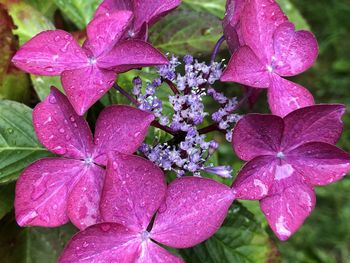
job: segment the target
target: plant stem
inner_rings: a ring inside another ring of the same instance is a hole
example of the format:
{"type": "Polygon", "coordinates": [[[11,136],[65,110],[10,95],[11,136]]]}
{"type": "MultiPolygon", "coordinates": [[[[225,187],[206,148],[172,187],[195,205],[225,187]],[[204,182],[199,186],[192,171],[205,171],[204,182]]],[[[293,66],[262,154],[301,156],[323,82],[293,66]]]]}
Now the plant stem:
{"type": "Polygon", "coordinates": [[[180,93],[177,88],[172,81],[171,81],[167,79],[162,80],[170,87],[174,94],[178,94],[180,93]]]}
{"type": "Polygon", "coordinates": [[[132,103],[136,106],[139,106],[140,105],[138,101],[126,91],[116,83],[112,86],[124,96],[132,103]]]}
{"type": "Polygon", "coordinates": [[[151,126],[155,127],[156,128],[160,129],[174,136],[176,135],[176,132],[175,132],[169,127],[162,125],[157,121],[153,121],[151,124],[151,126]]]}
{"type": "Polygon", "coordinates": [[[220,48],[220,47],[225,40],[225,37],[223,36],[221,36],[220,39],[219,39],[214,47],[213,52],[212,50],[211,60],[211,64],[214,63],[215,60],[218,52],[220,48]]]}

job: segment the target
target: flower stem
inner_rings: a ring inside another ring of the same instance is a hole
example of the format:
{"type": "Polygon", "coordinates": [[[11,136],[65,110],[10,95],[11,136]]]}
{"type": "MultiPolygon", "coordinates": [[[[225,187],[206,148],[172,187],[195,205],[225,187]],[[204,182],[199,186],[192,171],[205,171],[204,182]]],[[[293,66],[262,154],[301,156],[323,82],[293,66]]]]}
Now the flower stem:
{"type": "Polygon", "coordinates": [[[162,80],[170,87],[174,94],[178,94],[180,93],[177,88],[172,81],[171,81],[167,79],[162,80]]]}
{"type": "Polygon", "coordinates": [[[218,52],[220,48],[220,47],[225,40],[225,37],[223,36],[221,36],[220,39],[219,39],[214,47],[214,48],[212,52],[211,58],[211,62],[212,64],[215,60],[218,52]]]}
{"type": "Polygon", "coordinates": [[[126,91],[116,83],[113,85],[113,89],[114,88],[118,91],[124,96],[132,103],[136,106],[139,106],[140,105],[138,101],[126,91]]]}

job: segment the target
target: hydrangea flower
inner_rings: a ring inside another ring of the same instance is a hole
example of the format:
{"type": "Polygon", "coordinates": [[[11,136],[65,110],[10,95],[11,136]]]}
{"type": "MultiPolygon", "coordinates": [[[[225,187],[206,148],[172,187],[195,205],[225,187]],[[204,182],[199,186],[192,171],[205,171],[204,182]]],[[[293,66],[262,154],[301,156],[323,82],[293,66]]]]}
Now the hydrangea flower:
{"type": "Polygon", "coordinates": [[[296,109],[314,104],[313,96],[303,87],[282,77],[294,76],[303,72],[310,68],[317,58],[318,50],[317,42],[312,33],[303,30],[295,31],[294,25],[289,21],[275,1],[263,0],[252,0],[245,3],[243,10],[240,16],[240,32],[245,45],[236,50],[221,78],[222,81],[232,81],[256,88],[268,88],[268,100],[272,113],[283,117],[290,112],[296,109]]]}
{"type": "Polygon", "coordinates": [[[127,10],[133,13],[133,22],[129,25],[126,37],[143,39],[146,40],[148,35],[148,28],[155,23],[161,18],[170,12],[181,4],[181,0],[150,0],[146,1],[142,0],[104,0],[99,6],[96,11],[95,16],[106,15],[114,12],[118,10],[127,10]]]}
{"type": "Polygon", "coordinates": [[[39,140],[48,150],[63,157],[44,158],[35,162],[24,170],[17,181],[16,190],[15,206],[16,220],[20,226],[37,226],[54,227],[64,224],[70,219],[78,228],[83,229],[99,220],[99,202],[104,180],[105,170],[101,167],[106,165],[107,159],[106,153],[116,150],[126,154],[131,154],[139,147],[147,132],[148,127],[154,118],[152,114],[127,106],[111,106],[104,109],[97,120],[94,139],[87,123],[84,118],[76,114],[66,97],[54,87],[49,96],[35,107],[33,114],[33,124],[39,140]]]}
{"type": "Polygon", "coordinates": [[[167,188],[163,172],[151,162],[140,157],[120,154],[111,154],[107,165],[106,182],[101,201],[101,213],[104,223],[94,225],[75,235],[66,247],[59,260],[60,263],[77,262],[146,262],[150,263],[163,262],[184,262],[161,247],[157,243],[177,248],[184,248],[193,246],[205,240],[215,233],[221,225],[234,198],[232,189],[211,179],[192,177],[185,177],[175,180],[167,188]],[[153,223],[150,222],[156,213],[153,223]]]}
{"type": "Polygon", "coordinates": [[[71,103],[78,114],[82,115],[111,88],[114,83],[116,77],[116,73],[124,72],[134,68],[139,68],[145,66],[154,65],[167,64],[167,59],[157,50],[147,43],[140,40],[132,40],[122,41],[122,37],[128,26],[132,18],[132,13],[128,11],[119,11],[111,13],[107,16],[101,16],[97,17],[90,22],[87,27],[87,39],[81,48],[70,33],[60,30],[51,30],[42,32],[35,36],[21,47],[12,60],[15,65],[21,69],[33,74],[52,76],[60,75],[63,87],[71,103]]]}
{"type": "Polygon", "coordinates": [[[248,161],[240,171],[233,185],[237,199],[260,200],[260,206],[267,219],[269,224],[279,239],[286,240],[299,228],[305,219],[311,212],[315,205],[315,199],[314,186],[323,186],[339,180],[350,171],[350,155],[334,145],[341,135],[343,126],[341,118],[345,111],[345,106],[337,104],[332,105],[316,105],[307,107],[294,111],[283,118],[274,115],[248,114],[238,122],[233,132],[233,147],[238,157],[243,160],[248,161]]]}

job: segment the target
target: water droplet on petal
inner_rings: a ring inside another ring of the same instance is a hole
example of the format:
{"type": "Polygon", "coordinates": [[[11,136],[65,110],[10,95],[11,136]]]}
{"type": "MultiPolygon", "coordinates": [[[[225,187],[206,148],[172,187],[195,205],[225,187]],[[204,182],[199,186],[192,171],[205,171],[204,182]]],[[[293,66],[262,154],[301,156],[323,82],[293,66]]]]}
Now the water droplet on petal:
{"type": "Polygon", "coordinates": [[[102,231],[106,232],[110,230],[110,225],[106,224],[102,224],[100,228],[101,228],[102,231]]]}
{"type": "Polygon", "coordinates": [[[85,241],[82,246],[84,248],[88,247],[89,246],[88,242],[85,241]]]}
{"type": "Polygon", "coordinates": [[[54,96],[50,96],[49,98],[49,102],[52,104],[58,103],[57,102],[57,101],[55,97],[54,96]]]}
{"type": "Polygon", "coordinates": [[[49,66],[45,68],[45,71],[49,72],[53,72],[54,71],[53,67],[49,66]]]}
{"type": "Polygon", "coordinates": [[[60,128],[59,131],[59,132],[63,134],[65,132],[64,128],[60,128]]]}

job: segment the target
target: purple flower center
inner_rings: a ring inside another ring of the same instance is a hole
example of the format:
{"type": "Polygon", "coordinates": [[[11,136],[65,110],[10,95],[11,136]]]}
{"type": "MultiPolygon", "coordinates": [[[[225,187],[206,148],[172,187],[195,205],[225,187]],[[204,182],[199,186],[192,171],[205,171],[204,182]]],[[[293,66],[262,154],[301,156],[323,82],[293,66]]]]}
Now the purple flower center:
{"type": "Polygon", "coordinates": [[[90,165],[94,162],[93,161],[92,157],[88,157],[84,159],[85,166],[86,165],[90,165]]]}
{"type": "Polygon", "coordinates": [[[276,156],[281,159],[283,159],[285,157],[284,153],[280,151],[281,152],[278,152],[276,156]]]}
{"type": "Polygon", "coordinates": [[[90,57],[89,60],[89,62],[91,65],[96,64],[97,61],[95,57],[90,57]]]}
{"type": "Polygon", "coordinates": [[[150,237],[150,233],[147,231],[145,231],[140,234],[141,236],[142,241],[147,241],[150,237]]]}

